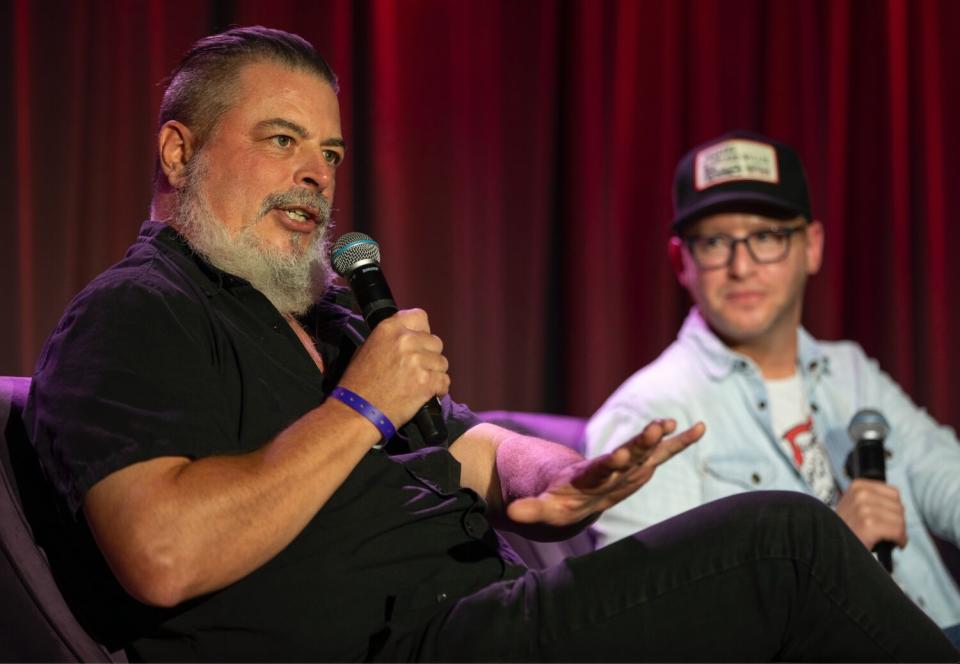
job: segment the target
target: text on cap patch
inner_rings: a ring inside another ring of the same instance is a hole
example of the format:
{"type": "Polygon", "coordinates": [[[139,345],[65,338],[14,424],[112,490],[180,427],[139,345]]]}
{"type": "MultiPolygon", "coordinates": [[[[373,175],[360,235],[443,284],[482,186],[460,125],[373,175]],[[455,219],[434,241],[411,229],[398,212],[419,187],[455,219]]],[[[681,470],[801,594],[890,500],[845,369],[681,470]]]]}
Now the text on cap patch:
{"type": "Polygon", "coordinates": [[[695,189],[701,190],[730,181],[756,181],[777,184],[779,180],[776,152],[772,145],[744,139],[732,139],[705,148],[697,154],[695,162],[695,189]]]}

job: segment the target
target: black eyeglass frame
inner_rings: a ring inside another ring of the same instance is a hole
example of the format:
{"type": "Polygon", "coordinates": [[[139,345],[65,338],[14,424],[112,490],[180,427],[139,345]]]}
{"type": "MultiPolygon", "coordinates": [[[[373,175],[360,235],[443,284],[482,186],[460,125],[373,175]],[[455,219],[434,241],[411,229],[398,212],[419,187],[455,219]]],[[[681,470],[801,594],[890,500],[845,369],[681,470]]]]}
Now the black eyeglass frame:
{"type": "Polygon", "coordinates": [[[790,251],[791,237],[798,232],[805,231],[810,224],[806,220],[802,225],[790,227],[781,227],[756,230],[741,237],[736,237],[722,233],[708,235],[696,234],[682,236],[681,239],[699,269],[717,269],[729,267],[736,253],[737,244],[743,243],[752,260],[759,264],[772,264],[784,260],[790,251]],[[723,237],[727,242],[728,256],[722,263],[703,265],[694,248],[695,244],[699,239],[723,237]],[[762,260],[757,257],[754,249],[751,245],[750,240],[761,234],[773,234],[782,236],[785,241],[782,252],[777,258],[762,260]]]}

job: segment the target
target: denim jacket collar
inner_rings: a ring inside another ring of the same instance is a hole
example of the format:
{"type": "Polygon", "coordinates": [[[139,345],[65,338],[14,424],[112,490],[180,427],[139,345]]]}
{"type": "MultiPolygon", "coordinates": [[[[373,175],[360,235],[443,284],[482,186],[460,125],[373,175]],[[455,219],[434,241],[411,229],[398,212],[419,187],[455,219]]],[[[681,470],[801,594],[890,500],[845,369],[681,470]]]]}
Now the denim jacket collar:
{"type": "MultiPolygon", "coordinates": [[[[752,369],[759,376],[759,371],[754,362],[748,357],[732,350],[723,343],[708,326],[695,305],[690,311],[678,335],[681,344],[692,344],[696,350],[694,354],[702,363],[708,375],[715,381],[722,380],[735,370],[752,369]]],[[[798,328],[798,363],[801,374],[805,378],[816,376],[829,370],[827,355],[813,337],[802,326],[798,328]]]]}

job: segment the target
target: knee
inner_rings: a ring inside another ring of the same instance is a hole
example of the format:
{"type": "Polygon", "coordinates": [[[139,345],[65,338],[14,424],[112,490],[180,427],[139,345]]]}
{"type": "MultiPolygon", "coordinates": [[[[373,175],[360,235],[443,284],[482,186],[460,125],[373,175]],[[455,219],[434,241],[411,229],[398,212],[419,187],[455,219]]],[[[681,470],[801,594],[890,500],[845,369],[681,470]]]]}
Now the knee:
{"type": "Polygon", "coordinates": [[[820,501],[806,494],[790,491],[755,491],[736,495],[714,501],[706,506],[710,513],[730,526],[769,533],[785,531],[802,532],[813,530],[824,530],[845,529],[844,524],[834,512],[820,501]]]}
{"type": "Polygon", "coordinates": [[[819,549],[847,546],[849,531],[836,515],[820,501],[801,493],[784,491],[758,492],[745,493],[713,501],[677,517],[650,527],[625,540],[623,546],[629,548],[639,544],[641,549],[633,555],[660,555],[665,558],[676,556],[678,551],[694,549],[712,559],[737,564],[762,557],[812,561],[819,549]]]}
{"type": "Polygon", "coordinates": [[[756,542],[757,538],[779,540],[788,539],[807,540],[810,532],[846,528],[836,515],[820,501],[803,493],[788,491],[753,491],[715,500],[668,521],[650,527],[635,536],[650,540],[662,536],[692,536],[728,542],[756,542]]]}
{"type": "Polygon", "coordinates": [[[779,539],[785,538],[805,549],[807,545],[829,541],[840,545],[853,535],[835,512],[819,500],[806,494],[788,491],[758,491],[734,497],[736,502],[728,507],[735,513],[752,522],[751,526],[758,532],[773,536],[779,539]]]}
{"type": "Polygon", "coordinates": [[[831,519],[835,518],[834,512],[821,501],[809,495],[800,492],[776,490],[778,491],[755,491],[734,496],[730,500],[737,500],[742,503],[739,507],[754,512],[768,512],[781,515],[800,515],[820,519],[831,519]]]}
{"type": "Polygon", "coordinates": [[[785,522],[810,521],[825,525],[842,523],[835,513],[818,499],[803,493],[792,491],[754,491],[730,497],[727,509],[738,514],[772,523],[785,522]]]}

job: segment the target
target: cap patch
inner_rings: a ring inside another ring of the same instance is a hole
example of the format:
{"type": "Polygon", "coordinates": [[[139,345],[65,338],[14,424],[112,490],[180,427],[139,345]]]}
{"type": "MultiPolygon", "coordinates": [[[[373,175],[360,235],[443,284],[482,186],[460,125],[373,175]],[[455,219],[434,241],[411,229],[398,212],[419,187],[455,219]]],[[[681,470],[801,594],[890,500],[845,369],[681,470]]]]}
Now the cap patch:
{"type": "Polygon", "coordinates": [[[702,150],[696,155],[695,166],[695,188],[699,191],[720,184],[733,181],[757,181],[775,184],[779,182],[779,175],[775,148],[771,145],[750,140],[734,139],[712,145],[702,150]]]}

